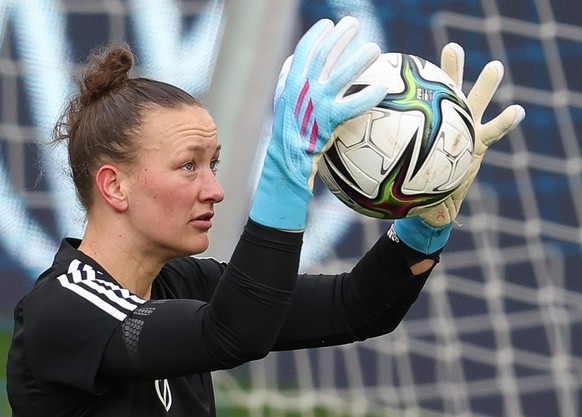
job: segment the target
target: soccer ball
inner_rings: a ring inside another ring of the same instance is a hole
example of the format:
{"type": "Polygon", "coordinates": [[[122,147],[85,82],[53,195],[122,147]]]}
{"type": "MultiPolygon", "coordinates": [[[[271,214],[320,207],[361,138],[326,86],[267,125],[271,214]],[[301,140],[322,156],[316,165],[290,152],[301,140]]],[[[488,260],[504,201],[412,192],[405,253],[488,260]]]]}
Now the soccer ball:
{"type": "Polygon", "coordinates": [[[378,106],[343,123],[333,133],[334,144],[325,153],[318,164],[319,176],[332,193],[349,207],[364,215],[377,218],[394,219],[417,215],[423,208],[440,203],[459,186],[470,165],[474,150],[474,126],[465,95],[445,72],[432,63],[416,56],[400,53],[384,53],[346,91],[345,96],[355,93],[370,84],[382,83],[388,87],[388,94],[378,106]]]}

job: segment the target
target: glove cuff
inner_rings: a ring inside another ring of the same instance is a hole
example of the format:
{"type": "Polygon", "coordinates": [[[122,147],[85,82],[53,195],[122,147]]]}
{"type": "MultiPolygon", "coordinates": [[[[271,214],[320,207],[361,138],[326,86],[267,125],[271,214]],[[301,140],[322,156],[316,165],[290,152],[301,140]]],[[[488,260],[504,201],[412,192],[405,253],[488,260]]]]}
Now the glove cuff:
{"type": "Polygon", "coordinates": [[[409,247],[424,254],[428,255],[438,251],[443,248],[449,239],[453,223],[450,223],[444,226],[436,227],[431,226],[423,221],[419,216],[397,219],[394,223],[394,229],[399,239],[409,247]]]}

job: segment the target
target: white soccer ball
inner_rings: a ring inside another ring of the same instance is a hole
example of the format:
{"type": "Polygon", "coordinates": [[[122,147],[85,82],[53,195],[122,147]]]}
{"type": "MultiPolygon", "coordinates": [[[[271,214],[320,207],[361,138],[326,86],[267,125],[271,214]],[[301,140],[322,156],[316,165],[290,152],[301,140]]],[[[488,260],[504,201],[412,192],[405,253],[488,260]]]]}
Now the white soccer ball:
{"type": "Polygon", "coordinates": [[[388,94],[378,106],[341,124],[333,131],[334,143],[319,162],[318,171],[320,177],[333,194],[349,207],[365,215],[378,218],[401,218],[414,215],[422,208],[437,204],[450,195],[460,184],[470,165],[474,151],[474,126],[465,95],[445,72],[432,63],[416,56],[399,53],[385,53],[355,81],[345,95],[358,91],[370,84],[385,84],[388,88],[388,94]]]}

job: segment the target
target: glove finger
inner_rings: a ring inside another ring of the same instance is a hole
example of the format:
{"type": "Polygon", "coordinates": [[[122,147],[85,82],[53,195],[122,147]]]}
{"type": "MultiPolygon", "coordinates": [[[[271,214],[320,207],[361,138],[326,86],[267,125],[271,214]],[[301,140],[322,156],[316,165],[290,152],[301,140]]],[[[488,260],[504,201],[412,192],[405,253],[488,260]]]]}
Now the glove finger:
{"type": "Polygon", "coordinates": [[[319,49],[309,70],[310,76],[317,79],[322,83],[327,81],[329,77],[340,57],[353,40],[359,31],[360,25],[359,21],[355,18],[351,16],[346,16],[339,21],[330,34],[326,38],[319,49]]]}
{"type": "Polygon", "coordinates": [[[458,43],[451,42],[443,47],[441,54],[441,68],[455,83],[460,89],[462,88],[465,56],[463,48],[458,43]]]}
{"type": "Polygon", "coordinates": [[[295,73],[299,71],[304,78],[313,60],[322,43],[334,28],[334,25],[332,21],[328,19],[320,19],[301,37],[295,49],[291,66],[289,73],[295,73]]]}
{"type": "Polygon", "coordinates": [[[516,104],[508,107],[501,113],[493,119],[481,127],[479,137],[483,144],[488,147],[499,140],[506,134],[517,126],[525,117],[525,109],[521,106],[516,104]]]}
{"type": "Polygon", "coordinates": [[[283,64],[279,73],[274,95],[273,102],[273,112],[276,112],[280,98],[285,87],[292,61],[294,56],[292,55],[287,57],[283,64]]]}
{"type": "Polygon", "coordinates": [[[504,75],[504,65],[499,61],[490,61],[483,69],[476,81],[467,98],[470,107],[474,117],[475,123],[480,123],[483,115],[498,87],[504,75]]]}
{"type": "Polygon", "coordinates": [[[350,87],[357,78],[377,60],[380,55],[380,48],[376,43],[370,42],[361,47],[338,66],[330,76],[327,84],[332,88],[336,89],[338,93],[342,93],[350,87]]]}
{"type": "Polygon", "coordinates": [[[359,114],[364,112],[379,104],[385,97],[387,93],[387,88],[382,85],[369,85],[357,93],[349,96],[349,99],[341,103],[338,112],[338,116],[339,124],[358,115],[359,114]]]}
{"type": "Polygon", "coordinates": [[[382,101],[388,92],[386,86],[380,84],[374,85],[370,85],[361,90],[346,97],[344,97],[345,92],[360,75],[371,65],[376,61],[380,53],[380,47],[372,42],[359,49],[358,54],[352,56],[339,68],[333,73],[329,83],[342,87],[336,96],[338,117],[343,121],[353,117],[358,114],[368,110],[382,101]]]}

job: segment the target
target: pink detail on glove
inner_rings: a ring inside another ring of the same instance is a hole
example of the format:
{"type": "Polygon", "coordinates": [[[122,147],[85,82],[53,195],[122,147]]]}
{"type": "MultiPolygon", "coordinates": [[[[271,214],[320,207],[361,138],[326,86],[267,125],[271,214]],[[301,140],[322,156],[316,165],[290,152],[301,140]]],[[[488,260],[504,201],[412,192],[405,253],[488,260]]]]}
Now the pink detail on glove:
{"type": "Polygon", "coordinates": [[[298,120],[300,111],[304,100],[306,95],[307,95],[310,85],[309,84],[309,80],[306,80],[306,81],[301,91],[295,108],[294,113],[296,120],[298,120]]]}
{"type": "Polygon", "coordinates": [[[311,115],[313,111],[313,103],[311,99],[310,98],[302,121],[300,135],[304,138],[306,137],[306,133],[310,119],[311,119],[311,115]]]}
{"type": "Polygon", "coordinates": [[[314,123],[307,152],[309,153],[313,153],[314,152],[318,136],[318,125],[316,120],[315,119],[314,123]]]}
{"type": "MultiPolygon", "coordinates": [[[[301,121],[300,133],[301,137],[305,139],[309,136],[309,143],[307,149],[307,153],[313,153],[315,149],[318,135],[318,125],[316,120],[314,120],[312,129],[310,134],[308,136],[308,129],[314,107],[313,102],[310,98],[309,100],[301,121]]],[[[294,110],[295,119],[299,121],[302,106],[308,94],[310,86],[309,81],[307,79],[301,91],[294,110]]]]}

